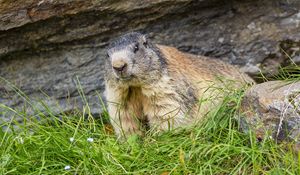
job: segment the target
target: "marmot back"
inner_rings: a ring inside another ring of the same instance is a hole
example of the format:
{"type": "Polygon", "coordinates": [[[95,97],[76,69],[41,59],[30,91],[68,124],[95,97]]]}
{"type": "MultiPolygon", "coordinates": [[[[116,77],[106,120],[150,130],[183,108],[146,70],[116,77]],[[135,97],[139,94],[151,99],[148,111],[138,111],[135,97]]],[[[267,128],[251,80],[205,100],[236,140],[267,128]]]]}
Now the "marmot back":
{"type": "Polygon", "coordinates": [[[106,96],[111,122],[118,137],[120,137],[135,133],[142,135],[145,130],[145,126],[149,126],[153,130],[161,131],[189,125],[199,121],[213,106],[218,104],[223,95],[211,88],[212,86],[222,88],[224,81],[231,80],[232,84],[237,88],[246,83],[253,83],[253,80],[234,66],[230,65],[218,60],[194,55],[181,52],[175,48],[154,44],[142,34],[134,32],[122,36],[111,43],[108,49],[108,57],[106,67],[106,76],[105,80],[106,88],[106,96]],[[198,103],[199,99],[208,97],[212,98],[210,102],[204,105],[199,109],[198,103]]]}

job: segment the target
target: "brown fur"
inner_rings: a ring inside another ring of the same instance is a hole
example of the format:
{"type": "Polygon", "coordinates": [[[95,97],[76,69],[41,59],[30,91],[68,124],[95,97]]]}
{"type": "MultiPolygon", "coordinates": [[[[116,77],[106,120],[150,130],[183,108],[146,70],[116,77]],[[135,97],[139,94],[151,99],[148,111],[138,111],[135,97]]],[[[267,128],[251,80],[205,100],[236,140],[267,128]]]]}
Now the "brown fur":
{"type": "Polygon", "coordinates": [[[108,103],[108,110],[111,118],[111,122],[117,135],[121,137],[133,134],[138,134],[142,135],[144,132],[144,125],[146,121],[151,130],[161,131],[189,125],[198,121],[218,103],[223,94],[219,92],[214,88],[210,88],[211,86],[222,87],[225,85],[216,77],[226,78],[234,80],[234,86],[239,87],[246,83],[253,83],[252,79],[235,67],[218,60],[200,56],[180,52],[176,48],[159,45],[156,46],[166,61],[166,67],[165,71],[152,74],[148,76],[158,81],[141,81],[126,83],[120,82],[110,73],[106,79],[106,96],[108,103]],[[210,98],[210,96],[214,96],[211,101],[199,107],[198,103],[200,98],[210,98]]]}

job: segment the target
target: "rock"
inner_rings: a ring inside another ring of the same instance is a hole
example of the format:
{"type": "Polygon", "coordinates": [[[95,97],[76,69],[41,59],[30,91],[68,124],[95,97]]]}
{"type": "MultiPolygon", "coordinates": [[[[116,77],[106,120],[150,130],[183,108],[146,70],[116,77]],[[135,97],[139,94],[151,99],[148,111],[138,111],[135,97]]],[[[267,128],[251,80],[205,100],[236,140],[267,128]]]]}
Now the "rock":
{"type": "MultiPolygon", "coordinates": [[[[125,2],[105,0],[93,0],[89,1],[79,0],[60,1],[56,0],[29,0],[25,1],[0,1],[0,77],[12,83],[25,92],[33,105],[42,100],[54,111],[72,111],[76,106],[81,110],[85,103],[78,92],[77,76],[93,114],[100,115],[102,110],[98,98],[103,93],[103,61],[106,57],[105,48],[110,39],[129,31],[138,30],[149,34],[149,37],[157,43],[174,46],[186,52],[214,57],[240,66],[251,75],[255,75],[261,72],[276,72],[279,65],[284,64],[289,60],[285,53],[291,54],[293,60],[298,60],[300,44],[299,24],[300,16],[300,2],[296,0],[242,0],[225,1],[221,0],[156,0],[144,2],[137,0],[129,0],[125,2]],[[46,99],[45,94],[49,95],[46,99]]],[[[23,109],[27,102],[14,91],[7,82],[0,79],[0,103],[4,104],[15,109],[23,109]]],[[[45,112],[41,104],[34,107],[45,112]]],[[[34,111],[27,104],[25,110],[34,111]]],[[[5,113],[6,117],[11,118],[11,114],[5,113]]]]}
{"type": "Polygon", "coordinates": [[[241,108],[241,112],[243,117],[241,119],[241,126],[242,130],[246,132],[250,129],[253,130],[259,140],[263,139],[267,136],[270,136],[274,139],[280,142],[285,141],[294,141],[299,149],[300,143],[300,82],[294,83],[290,83],[282,81],[270,81],[264,83],[255,85],[250,89],[246,92],[245,96],[242,101],[241,108]]]}
{"type": "MultiPolygon", "coordinates": [[[[19,62],[19,60],[27,59],[27,55],[19,55],[17,60],[13,58],[0,66],[1,73],[6,77],[6,80],[0,80],[0,86],[2,83],[0,90],[1,98],[0,102],[14,108],[25,110],[29,115],[38,112],[47,110],[39,102],[43,101],[51,110],[55,114],[63,112],[69,112],[78,109],[82,111],[82,107],[88,102],[92,113],[98,115],[102,112],[101,95],[104,85],[103,77],[104,71],[103,64],[104,55],[101,55],[97,49],[85,48],[58,52],[50,51],[42,55],[32,55],[30,61],[19,62]],[[27,97],[22,97],[15,88],[19,88],[27,97]],[[28,97],[30,103],[26,102],[28,97]],[[13,87],[13,85],[17,85],[17,87],[13,87]],[[99,90],[99,94],[95,92],[99,90]],[[25,105],[27,107],[23,109],[25,105]]],[[[11,117],[11,113],[6,113],[7,119],[8,121],[11,117]]]]}

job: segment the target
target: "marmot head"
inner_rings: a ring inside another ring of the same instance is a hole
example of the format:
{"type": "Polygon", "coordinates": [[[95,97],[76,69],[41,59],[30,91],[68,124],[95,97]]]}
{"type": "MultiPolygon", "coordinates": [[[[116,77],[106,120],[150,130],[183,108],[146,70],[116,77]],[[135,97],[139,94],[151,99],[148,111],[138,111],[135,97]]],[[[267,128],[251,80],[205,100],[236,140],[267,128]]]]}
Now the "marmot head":
{"type": "Polygon", "coordinates": [[[119,80],[126,82],[145,82],[154,81],[158,79],[166,64],[164,59],[159,50],[145,35],[136,32],[132,32],[124,35],[111,42],[108,49],[107,53],[109,60],[109,65],[115,77],[119,80]]]}

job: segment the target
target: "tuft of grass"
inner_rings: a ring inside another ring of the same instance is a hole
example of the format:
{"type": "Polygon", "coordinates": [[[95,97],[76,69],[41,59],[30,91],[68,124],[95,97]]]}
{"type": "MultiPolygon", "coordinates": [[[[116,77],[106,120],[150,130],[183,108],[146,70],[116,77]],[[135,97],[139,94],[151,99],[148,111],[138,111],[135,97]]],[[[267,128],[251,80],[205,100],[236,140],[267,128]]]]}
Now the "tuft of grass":
{"type": "Polygon", "coordinates": [[[89,112],[88,103],[79,113],[54,115],[53,111],[44,104],[47,113],[37,112],[38,118],[23,111],[19,111],[0,104],[1,109],[23,118],[23,123],[19,124],[14,118],[1,124],[0,137],[0,174],[158,174],[162,175],[171,174],[222,174],[300,174],[300,154],[293,152],[291,147],[284,145],[279,145],[268,139],[257,141],[251,132],[246,134],[239,131],[238,110],[243,94],[242,89],[229,93],[224,99],[222,105],[216,107],[201,123],[188,127],[165,132],[159,135],[153,135],[149,133],[142,139],[132,135],[127,141],[121,142],[117,141],[109,125],[105,121],[108,116],[105,112],[103,118],[95,120],[89,112]]]}
{"type": "Polygon", "coordinates": [[[300,66],[296,65],[288,65],[290,66],[283,67],[279,69],[279,71],[278,75],[274,76],[274,79],[278,80],[291,81],[295,82],[300,81],[300,66]]]}

